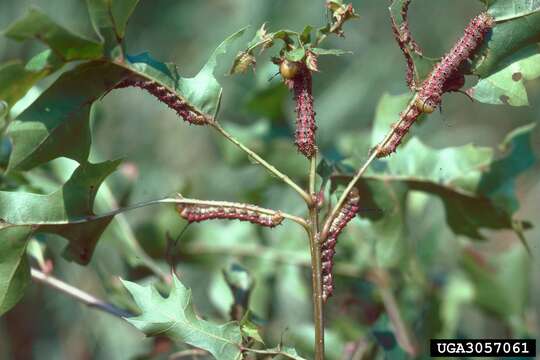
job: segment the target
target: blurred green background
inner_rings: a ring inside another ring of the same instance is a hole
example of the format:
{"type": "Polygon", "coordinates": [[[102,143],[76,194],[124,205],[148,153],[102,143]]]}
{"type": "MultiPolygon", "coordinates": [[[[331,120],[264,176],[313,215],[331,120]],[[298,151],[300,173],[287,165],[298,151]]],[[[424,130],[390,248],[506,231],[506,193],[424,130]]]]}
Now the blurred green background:
{"type": "MultiPolygon", "coordinates": [[[[488,241],[477,244],[453,234],[446,225],[444,210],[439,200],[420,194],[413,194],[400,249],[407,247],[400,261],[389,268],[404,320],[423,347],[431,336],[477,337],[537,336],[540,322],[540,265],[524,256],[515,235],[509,231],[486,232],[488,241]],[[479,301],[475,294],[484,291],[462,267],[465,251],[486,258],[508,257],[505,287],[493,291],[492,302],[500,297],[517,299],[517,312],[504,315],[479,301]],[[520,293],[513,293],[516,283],[522,284],[520,293]]],[[[252,202],[302,215],[305,210],[296,195],[207,128],[189,126],[151,96],[134,88],[112,92],[93,108],[94,136],[93,161],[122,157],[125,161],[121,169],[108,182],[120,205],[174,195],[176,191],[195,198],[252,202]]],[[[177,270],[186,286],[193,288],[197,310],[206,317],[225,320],[232,300],[220,270],[234,261],[248,268],[256,280],[251,306],[256,314],[265,321],[264,334],[272,345],[282,338],[309,358],[311,349],[311,314],[307,240],[301,230],[288,223],[275,230],[257,229],[246,224],[214,222],[191,226],[180,241],[176,254],[177,270]]],[[[368,156],[366,150],[377,103],[383,94],[405,94],[405,62],[391,35],[386,0],[358,0],[352,2],[361,19],[347,23],[345,39],[330,38],[325,47],[351,50],[353,55],[320,58],[320,73],[314,76],[319,147],[327,158],[336,160],[353,156],[353,164],[368,156]]],[[[264,21],[270,30],[288,28],[299,31],[307,24],[324,25],[326,17],[322,0],[141,0],[129,24],[126,40],[129,54],[149,51],[159,60],[175,62],[184,76],[196,74],[213,50],[227,35],[248,24],[250,31],[222,61],[217,74],[226,74],[235,54],[264,21]]],[[[42,286],[33,285],[21,303],[0,320],[0,359],[126,359],[162,354],[182,348],[146,338],[128,324],[83,306],[42,286]]],[[[291,96],[278,79],[268,81],[277,71],[267,54],[258,59],[256,74],[220,78],[224,90],[220,121],[236,135],[286,173],[305,185],[308,162],[296,152],[290,137],[294,116],[291,96]]],[[[369,250],[375,240],[363,241],[362,234],[366,221],[356,219],[338,245],[339,272],[337,294],[328,307],[328,359],[349,359],[348,353],[377,326],[384,326],[380,296],[365,272],[374,266],[369,250]]],[[[510,130],[540,118],[540,81],[528,83],[530,107],[514,108],[473,103],[465,96],[456,92],[445,96],[443,110],[413,129],[413,134],[435,149],[468,144],[496,147],[510,130]]],[[[126,298],[118,284],[118,277],[148,281],[150,273],[142,268],[129,268],[121,244],[126,234],[115,224],[107,230],[88,268],[64,261],[59,255],[65,241],[48,235],[48,253],[55,261],[55,275],[92,293],[122,305],[126,298]]],[[[410,13],[411,30],[428,55],[440,56],[451,46],[471,17],[482,9],[479,2],[467,0],[416,0],[410,13]]],[[[135,237],[166,273],[167,234],[175,238],[185,225],[170,208],[145,208],[125,215],[135,237]]],[[[3,0],[0,5],[0,28],[4,29],[31,6],[38,6],[62,25],[88,37],[94,36],[83,0],[3,0]]],[[[517,188],[521,206],[517,216],[540,225],[540,168],[538,164],[518,179],[517,188]]],[[[0,37],[0,60],[28,59],[44,48],[36,43],[18,43],[0,37]]],[[[540,258],[540,229],[536,227],[526,233],[535,260],[540,258]]],[[[49,78],[33,89],[22,102],[27,104],[50,84],[49,78]]],[[[56,159],[52,167],[63,169],[66,179],[74,164],[56,159]]],[[[533,148],[540,155],[540,130],[533,131],[533,148]]],[[[388,251],[395,251],[395,243],[387,243],[388,251]]]]}

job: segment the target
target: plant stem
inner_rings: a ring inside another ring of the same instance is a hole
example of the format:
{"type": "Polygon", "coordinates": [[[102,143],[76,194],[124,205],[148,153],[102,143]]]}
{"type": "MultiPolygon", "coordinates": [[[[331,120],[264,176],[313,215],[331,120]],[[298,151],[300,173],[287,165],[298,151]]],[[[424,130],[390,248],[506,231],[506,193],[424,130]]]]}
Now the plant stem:
{"type": "Polygon", "coordinates": [[[276,168],[270,164],[253,151],[248,148],[235,138],[223,128],[216,122],[209,124],[227,139],[243,151],[250,157],[265,168],[271,173],[277,177],[288,185],[300,195],[307,203],[311,203],[312,200],[309,194],[286,175],[281,172],[276,168]]]}
{"type": "MultiPolygon", "coordinates": [[[[308,204],[309,214],[309,221],[310,229],[308,233],[310,245],[312,278],[312,297],[315,328],[315,360],[324,360],[324,313],[322,297],[322,270],[321,255],[319,239],[318,208],[315,200],[308,204]]],[[[316,166],[316,153],[310,160],[309,187],[311,198],[315,198],[316,166]]]]}
{"type": "Polygon", "coordinates": [[[97,298],[85,292],[54,277],[46,274],[34,268],[31,268],[31,276],[34,281],[48,286],[63,293],[88,306],[105,312],[117,317],[123,318],[132,316],[132,314],[116,307],[113,305],[97,298]]]}
{"type": "MultiPolygon", "coordinates": [[[[257,209],[258,212],[269,214],[274,214],[278,211],[259,207],[254,205],[241,204],[222,201],[214,201],[183,198],[163,198],[165,199],[160,199],[143,202],[110,211],[102,214],[84,217],[77,219],[72,219],[68,221],[61,221],[47,222],[47,225],[57,225],[78,224],[96,220],[117,215],[118,214],[144,207],[153,205],[169,203],[176,204],[198,204],[203,205],[226,206],[233,204],[245,206],[248,209],[257,209]]],[[[279,213],[285,218],[297,223],[306,229],[309,229],[308,223],[303,218],[280,211],[279,213]]],[[[16,224],[19,225],[27,225],[25,224],[16,224]]]]}
{"type": "Polygon", "coordinates": [[[400,345],[410,356],[415,357],[418,355],[418,350],[416,344],[417,342],[403,319],[396,299],[393,293],[390,283],[390,276],[386,270],[382,269],[374,269],[371,274],[371,278],[375,283],[379,289],[384,307],[393,326],[397,341],[400,345]]]}
{"type": "MultiPolygon", "coordinates": [[[[394,125],[385,137],[375,148],[364,164],[362,165],[348,184],[338,201],[327,218],[323,227],[321,238],[325,239],[331,223],[340,209],[343,205],[352,189],[368,168],[371,163],[378,157],[381,148],[383,148],[399,127],[400,123],[404,120],[402,116],[396,125],[394,125]]],[[[413,97],[406,108],[401,114],[407,114],[415,103],[415,97],[413,97]]]]}

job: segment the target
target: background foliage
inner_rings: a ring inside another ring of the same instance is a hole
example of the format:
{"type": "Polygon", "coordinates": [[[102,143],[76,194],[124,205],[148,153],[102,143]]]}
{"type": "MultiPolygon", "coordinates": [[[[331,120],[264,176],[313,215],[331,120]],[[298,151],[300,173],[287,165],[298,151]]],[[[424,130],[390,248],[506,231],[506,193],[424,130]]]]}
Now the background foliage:
{"type": "MultiPolygon", "coordinates": [[[[379,356],[404,357],[403,346],[385,346],[385,334],[392,331],[392,313],[388,311],[388,293],[397,299],[402,318],[422,347],[430,337],[537,337],[540,320],[540,265],[528,257],[509,214],[537,225],[525,232],[533,257],[538,259],[540,181],[536,156],[540,150],[540,130],[529,125],[539,120],[540,98],[539,81],[523,82],[538,76],[534,55],[538,49],[528,49],[533,57],[516,63],[525,78],[510,91],[512,105],[532,104],[526,107],[490,106],[457,94],[446,95],[443,110],[412,129],[415,137],[387,162],[380,162],[361,185],[365,201],[362,214],[347,229],[338,246],[337,294],[328,307],[328,359],[339,359],[363,340],[379,345],[379,356]],[[490,200],[483,203],[470,198],[478,192],[490,200]],[[381,269],[391,278],[390,285],[379,279],[381,269]]],[[[179,191],[191,197],[251,202],[296,213],[305,211],[293,193],[208,129],[188,126],[171,111],[144,92],[128,89],[111,93],[90,110],[93,138],[90,160],[125,159],[97,196],[95,211],[171,195],[179,191]]],[[[263,336],[270,346],[282,340],[309,358],[312,345],[308,248],[302,230],[288,223],[272,231],[238,223],[215,222],[190,226],[175,250],[176,270],[184,284],[192,289],[197,312],[222,324],[228,319],[233,298],[221,271],[234,262],[244,265],[255,279],[249,307],[264,326],[263,336]]],[[[405,64],[393,40],[385,2],[378,0],[352,1],[362,19],[347,24],[345,40],[329,39],[328,47],[354,51],[354,55],[320,58],[321,73],[314,76],[319,145],[328,161],[337,163],[344,176],[367,157],[367,151],[406,103],[405,64]]],[[[183,76],[194,76],[224,37],[251,23],[250,35],[235,44],[238,51],[260,24],[267,21],[270,29],[288,28],[299,30],[306,24],[320,25],[326,21],[323,7],[306,0],[249,1],[221,0],[200,2],[155,0],[140,2],[125,31],[129,54],[151,51],[156,58],[176,63],[183,76]]],[[[162,339],[146,339],[129,324],[89,309],[47,289],[31,285],[20,303],[0,319],[0,357],[121,359],[160,356],[185,348],[162,339]]],[[[167,274],[167,236],[176,237],[185,225],[170,207],[144,208],[113,219],[87,268],[61,258],[66,242],[58,236],[37,234],[36,240],[46,246],[46,256],[54,260],[54,275],[126,308],[136,309],[118,277],[147,284],[156,280],[143,264],[167,274]],[[146,257],[136,245],[135,238],[152,259],[146,257]]],[[[219,77],[224,90],[219,120],[249,145],[294,178],[304,179],[308,166],[288,137],[294,117],[289,93],[279,80],[267,81],[277,70],[263,55],[254,75],[219,77]]],[[[84,54],[73,57],[68,46],[34,59],[32,73],[25,73],[17,63],[10,63],[21,87],[19,97],[30,87],[27,95],[10,110],[16,116],[60,75],[32,84],[59,65],[58,52],[68,61],[92,58],[99,47],[84,1],[30,1],[4,1],[0,7],[0,28],[5,29],[33,3],[64,27],[93,40],[83,43],[84,54]]],[[[428,56],[441,56],[453,43],[471,17],[482,10],[481,2],[440,0],[416,0],[410,14],[412,31],[428,56]]],[[[0,177],[1,189],[51,194],[70,177],[77,163],[59,158],[27,173],[0,177]]],[[[1,37],[0,60],[29,59],[47,48],[36,42],[17,42],[1,37]]],[[[2,137],[0,167],[5,170],[11,145],[2,137]]],[[[4,253],[22,251],[20,243],[0,243],[0,261],[4,253]]],[[[105,23],[101,25],[106,52],[116,51],[105,23]]],[[[226,74],[233,57],[228,55],[218,66],[217,75],[226,74]]],[[[501,96],[489,90],[482,101],[500,103],[501,96]]],[[[97,179],[114,169],[115,163],[95,170],[97,179]]],[[[25,227],[8,236],[26,240],[25,227]]],[[[497,81],[477,85],[475,96],[497,81]]],[[[13,205],[1,197],[0,208],[13,205]]],[[[11,29],[12,35],[24,39],[25,35],[11,29]]],[[[39,33],[40,20],[31,19],[39,33]]],[[[1,298],[3,305],[13,300],[1,298]]]]}

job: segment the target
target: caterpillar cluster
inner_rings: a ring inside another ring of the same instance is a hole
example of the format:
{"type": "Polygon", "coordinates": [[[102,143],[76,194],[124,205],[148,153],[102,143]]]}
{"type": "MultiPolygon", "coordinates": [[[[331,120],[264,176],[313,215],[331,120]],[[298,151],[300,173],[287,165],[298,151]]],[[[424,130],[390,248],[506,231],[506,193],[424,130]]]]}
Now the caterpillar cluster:
{"type": "Polygon", "coordinates": [[[377,157],[381,158],[389,155],[395,151],[413,124],[422,113],[432,113],[440,104],[444,93],[452,91],[457,91],[465,84],[465,77],[460,71],[460,66],[471,57],[474,52],[482,43],[489,30],[493,27],[494,21],[492,17],[486,13],[482,13],[472,19],[466,28],[463,35],[449,52],[434,68],[430,75],[421,86],[413,104],[405,111],[400,116],[400,121],[393,126],[393,132],[391,137],[384,143],[379,145],[377,149],[377,157]]]}
{"type": "Polygon", "coordinates": [[[313,103],[314,101],[312,94],[312,79],[311,72],[304,63],[292,62],[285,60],[280,64],[280,72],[285,81],[286,85],[293,90],[296,107],[296,120],[295,143],[299,151],[308,158],[312,158],[316,151],[315,140],[315,135],[317,127],[315,121],[315,115],[313,103]]]}
{"type": "Polygon", "coordinates": [[[359,194],[357,189],[353,188],[349,194],[344,204],[336,216],[332,221],[329,228],[328,233],[321,247],[322,275],[322,293],[323,301],[326,302],[328,298],[332,296],[334,288],[333,276],[332,274],[336,244],[339,236],[342,231],[351,220],[355,217],[359,210],[359,194]]]}
{"type": "Polygon", "coordinates": [[[215,219],[224,219],[246,221],[266,227],[274,227],[281,224],[284,218],[280,212],[266,209],[262,209],[251,205],[235,203],[220,203],[219,205],[203,204],[178,204],[176,208],[181,217],[190,222],[198,222],[215,219]]]}
{"type": "Polygon", "coordinates": [[[211,122],[211,119],[193,110],[188,104],[167,88],[151,80],[134,79],[128,78],[116,85],[115,88],[137,87],[145,90],[172,109],[187,122],[194,125],[205,125],[211,122]]]}
{"type": "Polygon", "coordinates": [[[440,104],[442,99],[442,95],[446,92],[456,90],[457,85],[464,82],[463,76],[459,74],[460,67],[473,53],[482,43],[489,30],[493,27],[494,21],[489,14],[484,12],[473,18],[465,30],[463,35],[456,43],[450,51],[434,68],[429,77],[425,80],[420,89],[417,97],[416,106],[423,112],[429,113],[434,111],[440,104]]]}

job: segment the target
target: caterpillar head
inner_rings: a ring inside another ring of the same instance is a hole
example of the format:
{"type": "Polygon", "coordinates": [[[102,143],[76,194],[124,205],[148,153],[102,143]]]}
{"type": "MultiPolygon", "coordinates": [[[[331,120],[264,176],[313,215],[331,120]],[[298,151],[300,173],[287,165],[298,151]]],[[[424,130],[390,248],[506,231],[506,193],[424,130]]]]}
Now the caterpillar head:
{"type": "Polygon", "coordinates": [[[436,101],[431,97],[427,98],[419,97],[416,100],[415,104],[417,108],[420,112],[429,114],[434,112],[438,106],[438,102],[436,101]]]}

